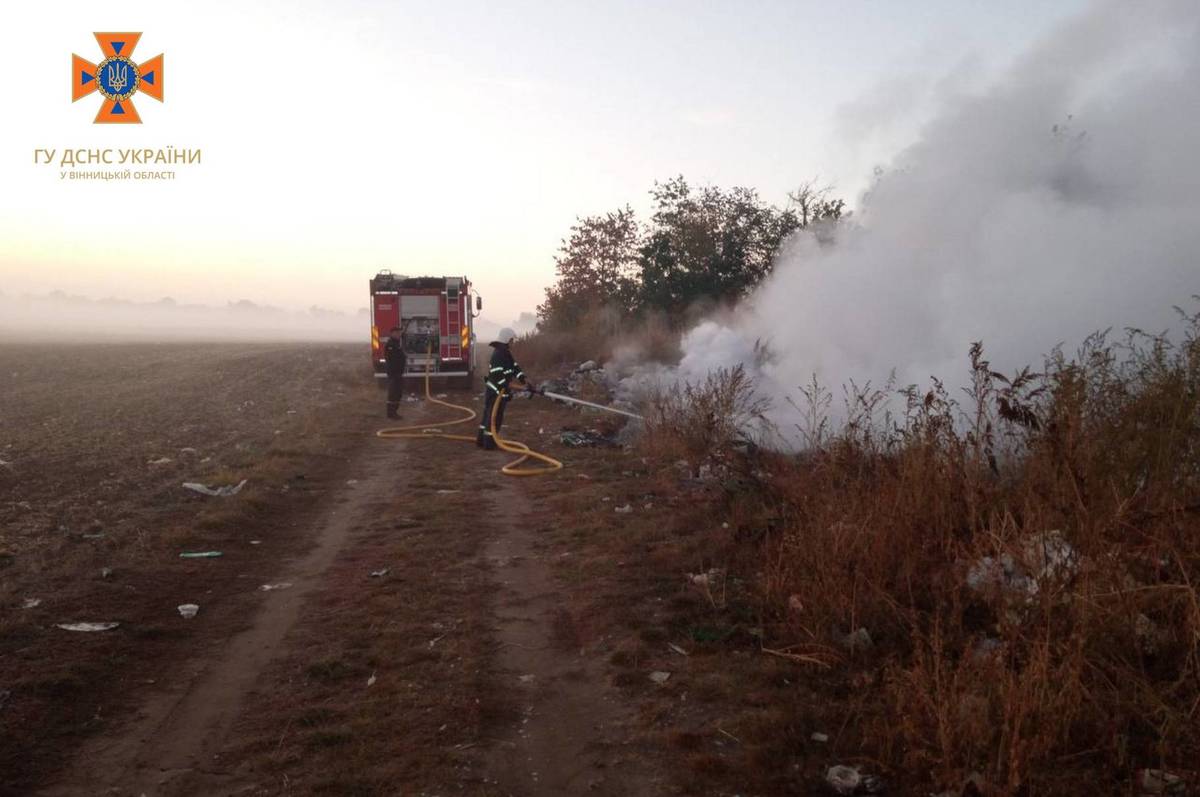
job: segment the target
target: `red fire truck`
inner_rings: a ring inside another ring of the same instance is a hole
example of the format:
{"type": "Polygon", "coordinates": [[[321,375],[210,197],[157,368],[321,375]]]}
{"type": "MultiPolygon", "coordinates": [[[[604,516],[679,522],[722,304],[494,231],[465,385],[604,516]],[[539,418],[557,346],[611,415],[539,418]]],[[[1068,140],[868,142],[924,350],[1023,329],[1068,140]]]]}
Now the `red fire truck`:
{"type": "Polygon", "coordinates": [[[482,300],[465,277],[406,277],[382,270],[370,282],[372,324],[371,329],[371,358],[376,378],[386,378],[383,345],[391,329],[398,326],[405,329],[406,379],[423,379],[426,371],[443,386],[469,389],[473,386],[475,370],[473,321],[476,313],[482,309],[482,300]]]}

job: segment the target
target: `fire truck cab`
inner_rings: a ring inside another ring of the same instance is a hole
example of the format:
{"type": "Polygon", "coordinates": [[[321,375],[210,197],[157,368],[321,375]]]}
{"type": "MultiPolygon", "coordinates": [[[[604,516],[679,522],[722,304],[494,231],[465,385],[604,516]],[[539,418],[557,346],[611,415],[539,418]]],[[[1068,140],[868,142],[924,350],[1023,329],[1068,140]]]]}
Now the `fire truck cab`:
{"type": "Polygon", "coordinates": [[[406,355],[405,379],[423,379],[428,370],[431,379],[440,382],[443,387],[472,389],[475,374],[473,321],[476,313],[482,309],[482,301],[465,277],[408,277],[381,270],[370,282],[371,304],[371,357],[375,378],[386,378],[383,346],[391,328],[403,328],[406,355]]]}

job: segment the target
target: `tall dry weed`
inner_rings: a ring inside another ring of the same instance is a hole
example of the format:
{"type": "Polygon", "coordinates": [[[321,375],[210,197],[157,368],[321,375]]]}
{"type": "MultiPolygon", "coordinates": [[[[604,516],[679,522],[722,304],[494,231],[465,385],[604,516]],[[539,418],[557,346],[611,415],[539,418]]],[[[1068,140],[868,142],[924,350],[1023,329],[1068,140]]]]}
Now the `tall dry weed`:
{"type": "Polygon", "coordinates": [[[1182,315],[1182,332],[1172,337],[1131,331],[1115,341],[1110,332],[1093,335],[1073,356],[1055,350],[1039,372],[995,373],[977,343],[970,351],[970,383],[960,397],[935,380],[928,389],[849,387],[842,424],[830,422],[831,393],[814,382],[798,394],[804,452],[790,456],[739,449],[748,408],[762,410],[742,372],[715,373],[706,384],[660,398],[646,442],[653,455],[691,460],[751,459],[753,500],[729,499],[763,507],[759,590],[766,645],[831,665],[859,694],[846,704],[866,750],[905,783],[957,789],[970,774],[990,793],[1102,793],[1127,790],[1138,767],[1163,768],[1195,780],[1200,747],[1200,315],[1182,315]],[[845,644],[858,628],[867,630],[872,646],[845,644]],[[887,399],[897,391],[903,405],[892,411],[887,399]]]}

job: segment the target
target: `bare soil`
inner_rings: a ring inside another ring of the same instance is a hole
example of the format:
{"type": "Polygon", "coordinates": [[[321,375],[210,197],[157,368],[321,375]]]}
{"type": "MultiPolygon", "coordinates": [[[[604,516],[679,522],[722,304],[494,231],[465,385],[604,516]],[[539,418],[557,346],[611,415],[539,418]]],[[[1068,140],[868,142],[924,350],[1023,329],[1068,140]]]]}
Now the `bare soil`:
{"type": "MultiPolygon", "coordinates": [[[[587,604],[590,585],[571,580],[571,557],[591,556],[572,534],[581,517],[548,510],[542,496],[575,485],[574,452],[556,444],[558,430],[579,420],[574,412],[541,403],[519,401],[510,412],[509,432],[569,461],[566,472],[515,480],[498,473],[508,456],[446,441],[377,439],[381,398],[359,365],[360,347],[87,347],[78,352],[36,347],[0,348],[0,373],[5,373],[0,458],[13,463],[0,492],[6,566],[0,596],[0,794],[659,794],[679,791],[651,729],[609,659],[610,637],[597,638],[577,608],[587,604]],[[178,486],[185,479],[224,485],[245,479],[248,487],[228,499],[195,495],[178,486]],[[112,631],[73,634],[56,622],[119,621],[112,631]],[[180,551],[220,550],[219,559],[179,559],[180,551]],[[189,601],[202,607],[195,619],[182,619],[175,606],[189,601]],[[86,397],[72,388],[80,381],[94,384],[86,397]]],[[[406,402],[410,423],[440,418],[439,409],[406,402]]],[[[608,450],[595,455],[620,460],[631,455],[608,450]]]]}

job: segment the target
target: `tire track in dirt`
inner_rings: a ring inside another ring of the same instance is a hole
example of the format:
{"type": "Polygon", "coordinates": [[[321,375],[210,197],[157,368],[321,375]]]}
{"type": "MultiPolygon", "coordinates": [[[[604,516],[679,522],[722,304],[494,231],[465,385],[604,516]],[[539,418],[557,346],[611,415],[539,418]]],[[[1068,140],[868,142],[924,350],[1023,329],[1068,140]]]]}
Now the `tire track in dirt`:
{"type": "Polygon", "coordinates": [[[530,498],[514,479],[505,479],[498,490],[490,492],[496,516],[505,518],[484,553],[496,571],[497,587],[495,638],[498,644],[497,660],[501,681],[511,685],[511,699],[520,709],[509,727],[498,729],[499,741],[489,753],[487,767],[491,780],[507,794],[534,797],[557,795],[654,795],[665,790],[648,769],[644,750],[634,748],[633,714],[607,680],[605,664],[590,658],[575,642],[563,592],[556,581],[550,562],[537,545],[538,533],[526,520],[531,508],[530,498]]]}
{"type": "Polygon", "coordinates": [[[280,652],[285,635],[299,620],[302,607],[356,527],[365,522],[372,502],[396,491],[404,478],[404,470],[386,466],[401,455],[407,444],[371,439],[360,452],[350,471],[361,474],[357,485],[342,489],[343,500],[335,501],[314,522],[313,549],[284,566],[275,580],[292,584],[291,588],[267,593],[249,627],[231,638],[223,648],[179,676],[180,686],[149,698],[133,724],[114,736],[100,737],[85,744],[64,776],[40,793],[49,797],[73,797],[103,793],[166,797],[194,793],[212,794],[211,786],[223,777],[211,764],[263,668],[280,652]],[[208,784],[197,793],[195,780],[202,779],[208,784]]]}

